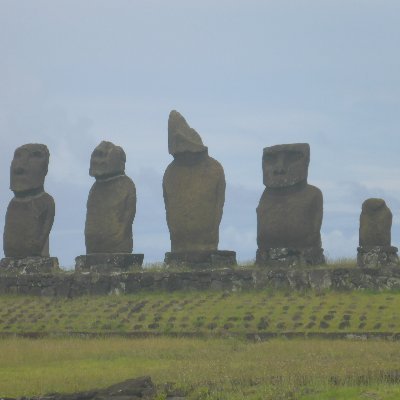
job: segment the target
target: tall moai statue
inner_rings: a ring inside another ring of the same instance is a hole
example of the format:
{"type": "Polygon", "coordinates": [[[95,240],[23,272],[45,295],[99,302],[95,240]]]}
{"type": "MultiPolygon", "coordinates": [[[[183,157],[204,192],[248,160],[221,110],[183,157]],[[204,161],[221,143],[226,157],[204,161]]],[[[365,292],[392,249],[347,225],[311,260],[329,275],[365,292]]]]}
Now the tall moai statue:
{"type": "Polygon", "coordinates": [[[124,270],[143,265],[143,254],[132,254],[133,244],[132,224],[136,213],[136,189],[134,183],[125,173],[126,156],[124,150],[119,146],[107,141],[102,141],[94,150],[91,156],[89,174],[96,180],[91,189],[88,197],[85,230],[85,241],[87,254],[76,258],[76,270],[94,270],[108,272],[115,270],[124,270]]]}
{"type": "Polygon", "coordinates": [[[264,148],[262,162],[263,182],[266,187],[261,197],[257,210],[257,245],[256,264],[263,266],[276,266],[291,267],[321,264],[325,262],[321,241],[320,231],[323,214],[323,196],[319,189],[307,183],[308,169],[310,158],[310,148],[308,143],[297,143],[295,144],[283,144],[264,148]]]}
{"type": "Polygon", "coordinates": [[[167,252],[165,256],[165,264],[170,265],[187,265],[195,267],[216,267],[236,264],[236,253],[232,251],[218,251],[219,235],[219,228],[223,212],[226,186],[224,172],[220,163],[208,155],[208,148],[204,146],[200,135],[189,126],[181,114],[176,111],[171,111],[168,122],[168,146],[169,152],[174,158],[167,168],[163,178],[163,191],[166,213],[166,217],[171,239],[171,252],[167,252]]]}
{"type": "Polygon", "coordinates": [[[361,267],[367,267],[398,266],[399,264],[396,247],[391,246],[391,237],[392,215],[390,210],[383,199],[375,198],[369,198],[362,203],[362,211],[360,216],[359,239],[359,246],[357,250],[357,264],[361,267]]]}
{"type": "Polygon", "coordinates": [[[49,235],[53,224],[55,213],[55,204],[53,198],[44,191],[44,182],[48,171],[49,157],[49,150],[45,144],[26,144],[16,148],[10,169],[10,189],[14,192],[14,197],[9,203],[6,214],[3,241],[5,258],[1,259],[0,266],[2,271],[12,270],[17,271],[22,270],[29,273],[40,272],[48,272],[59,268],[57,258],[49,257],[49,235]]]}

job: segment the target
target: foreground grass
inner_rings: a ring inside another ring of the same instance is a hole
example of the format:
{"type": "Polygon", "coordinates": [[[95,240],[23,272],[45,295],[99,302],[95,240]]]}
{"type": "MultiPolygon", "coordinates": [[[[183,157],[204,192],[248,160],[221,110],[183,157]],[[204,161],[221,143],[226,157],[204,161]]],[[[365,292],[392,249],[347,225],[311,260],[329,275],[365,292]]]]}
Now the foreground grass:
{"type": "Polygon", "coordinates": [[[159,399],[163,398],[163,383],[174,382],[176,387],[181,388],[193,399],[355,399],[359,398],[396,399],[400,397],[400,387],[392,384],[400,381],[400,346],[397,342],[377,341],[360,341],[290,340],[276,339],[266,342],[253,343],[232,339],[198,339],[158,338],[136,339],[113,338],[105,339],[29,339],[13,338],[0,340],[0,396],[38,395],[56,391],[61,392],[71,392],[103,387],[133,377],[149,374],[160,389],[159,399]]]}
{"type": "Polygon", "coordinates": [[[80,332],[108,334],[144,334],[148,333],[163,334],[181,334],[185,333],[216,336],[256,334],[313,333],[384,333],[395,334],[400,332],[400,292],[328,292],[324,293],[308,292],[264,291],[225,293],[215,291],[193,292],[173,292],[142,293],[119,296],[102,296],[80,297],[72,299],[19,296],[0,296],[0,334],[22,334],[29,333],[52,334],[65,334],[80,332]]]}

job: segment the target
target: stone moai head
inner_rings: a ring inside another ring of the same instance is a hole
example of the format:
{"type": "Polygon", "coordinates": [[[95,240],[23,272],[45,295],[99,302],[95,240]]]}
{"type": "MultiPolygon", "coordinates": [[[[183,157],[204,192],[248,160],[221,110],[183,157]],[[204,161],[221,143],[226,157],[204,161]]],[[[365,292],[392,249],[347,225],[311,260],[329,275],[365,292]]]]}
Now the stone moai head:
{"type": "Polygon", "coordinates": [[[301,182],[307,182],[308,169],[310,158],[310,146],[306,143],[296,143],[294,144],[283,144],[264,148],[262,161],[263,177],[263,183],[268,188],[282,188],[292,186],[301,182]]]}
{"type": "Polygon", "coordinates": [[[207,151],[207,147],[203,145],[200,135],[192,128],[188,124],[182,115],[174,110],[170,112],[168,123],[168,147],[169,153],[175,157],[185,153],[201,153],[207,151]]]}
{"type": "Polygon", "coordinates": [[[126,155],[123,149],[119,146],[117,146],[110,142],[106,141],[102,141],[94,150],[91,156],[90,164],[89,175],[98,179],[104,179],[115,176],[124,174],[125,170],[126,155]]]}
{"type": "Polygon", "coordinates": [[[375,198],[371,198],[364,201],[362,205],[362,211],[360,217],[359,240],[360,246],[391,246],[391,237],[392,215],[390,210],[383,199],[375,198]]]}
{"type": "Polygon", "coordinates": [[[49,157],[49,151],[46,145],[42,144],[26,144],[19,147],[15,150],[10,169],[10,189],[15,193],[28,193],[33,190],[43,188],[45,177],[48,171],[49,157]]]}

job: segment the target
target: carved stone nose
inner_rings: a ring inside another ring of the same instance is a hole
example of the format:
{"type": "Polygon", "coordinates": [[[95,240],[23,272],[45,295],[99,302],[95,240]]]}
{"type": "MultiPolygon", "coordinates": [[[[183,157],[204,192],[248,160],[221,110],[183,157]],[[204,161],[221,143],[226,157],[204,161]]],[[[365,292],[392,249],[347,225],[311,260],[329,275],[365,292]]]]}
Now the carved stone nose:
{"type": "Polygon", "coordinates": [[[282,154],[279,154],[275,166],[274,164],[274,169],[273,171],[274,175],[282,175],[286,174],[285,161],[284,156],[283,158],[282,154]]]}
{"type": "Polygon", "coordinates": [[[275,168],[273,172],[275,176],[276,175],[282,175],[286,174],[286,170],[285,169],[281,167],[282,168],[275,168]]]}
{"type": "Polygon", "coordinates": [[[21,167],[15,167],[13,170],[13,172],[17,175],[23,175],[25,172],[25,168],[21,167]]]}

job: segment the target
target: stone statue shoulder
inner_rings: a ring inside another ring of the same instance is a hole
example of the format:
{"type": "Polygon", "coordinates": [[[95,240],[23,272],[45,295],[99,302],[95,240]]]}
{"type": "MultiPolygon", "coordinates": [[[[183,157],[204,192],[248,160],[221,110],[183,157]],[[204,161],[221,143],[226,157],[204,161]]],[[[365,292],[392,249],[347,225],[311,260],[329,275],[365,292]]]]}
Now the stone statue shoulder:
{"type": "Polygon", "coordinates": [[[119,176],[117,181],[120,185],[130,189],[134,191],[136,190],[135,184],[131,178],[124,174],[124,175],[119,176]]]}
{"type": "Polygon", "coordinates": [[[318,187],[311,185],[307,184],[305,187],[294,196],[294,201],[298,202],[299,206],[302,205],[306,207],[308,206],[314,209],[323,209],[323,196],[321,191],[318,187]]]}
{"type": "Polygon", "coordinates": [[[211,157],[207,156],[200,162],[193,165],[183,165],[175,160],[170,163],[166,169],[163,178],[163,186],[175,185],[177,180],[185,177],[188,179],[193,177],[192,173],[196,174],[200,174],[208,177],[208,182],[219,182],[224,185],[225,179],[224,171],[222,165],[218,161],[211,157]]]}
{"type": "Polygon", "coordinates": [[[183,166],[195,168],[201,168],[214,169],[216,173],[220,174],[224,174],[224,171],[222,165],[215,159],[207,155],[205,158],[200,161],[196,163],[184,165],[180,162],[176,160],[173,160],[167,167],[165,171],[164,175],[168,175],[169,174],[173,171],[182,167],[183,166]]]}
{"type": "Polygon", "coordinates": [[[124,174],[102,180],[96,180],[92,186],[91,191],[104,190],[121,190],[127,192],[131,192],[135,193],[136,190],[135,185],[131,178],[130,178],[124,174]]]}
{"type": "Polygon", "coordinates": [[[52,196],[46,192],[45,193],[44,191],[40,193],[32,196],[20,197],[15,197],[11,200],[10,204],[17,203],[27,203],[34,204],[36,209],[39,210],[54,210],[55,208],[55,202],[52,196]]]}
{"type": "Polygon", "coordinates": [[[305,189],[310,197],[316,198],[316,200],[323,200],[323,196],[322,192],[318,187],[308,184],[307,184],[305,188],[305,189]]]}
{"type": "Polygon", "coordinates": [[[215,173],[220,175],[224,176],[224,170],[221,164],[215,159],[209,156],[207,160],[211,168],[215,169],[215,173]]]}
{"type": "Polygon", "coordinates": [[[38,207],[39,211],[44,212],[50,217],[48,218],[54,218],[55,210],[55,202],[52,196],[46,192],[43,192],[42,195],[38,196],[38,198],[35,203],[37,204],[37,209],[38,207]]]}

